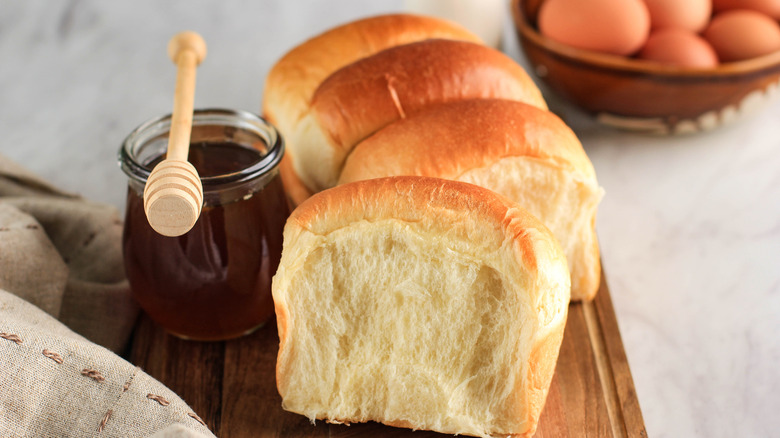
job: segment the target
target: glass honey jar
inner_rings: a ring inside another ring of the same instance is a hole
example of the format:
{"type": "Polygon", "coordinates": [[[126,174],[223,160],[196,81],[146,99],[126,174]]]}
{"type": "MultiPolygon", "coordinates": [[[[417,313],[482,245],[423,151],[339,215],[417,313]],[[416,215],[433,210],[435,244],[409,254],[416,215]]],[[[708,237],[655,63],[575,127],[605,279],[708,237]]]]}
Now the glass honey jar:
{"type": "Polygon", "coordinates": [[[248,112],[205,108],[194,112],[189,159],[201,177],[204,194],[203,210],[194,227],[181,237],[166,237],[155,232],[148,223],[143,206],[143,192],[148,176],[156,164],[165,158],[170,126],[170,115],[148,121],[130,133],[121,146],[119,156],[120,166],[128,177],[128,184],[123,243],[125,269],[134,298],[155,322],[176,336],[196,340],[220,340],[239,337],[263,325],[274,313],[271,291],[271,280],[279,264],[282,246],[282,232],[289,210],[278,169],[284,150],[283,140],[274,127],[260,117],[248,112]]]}

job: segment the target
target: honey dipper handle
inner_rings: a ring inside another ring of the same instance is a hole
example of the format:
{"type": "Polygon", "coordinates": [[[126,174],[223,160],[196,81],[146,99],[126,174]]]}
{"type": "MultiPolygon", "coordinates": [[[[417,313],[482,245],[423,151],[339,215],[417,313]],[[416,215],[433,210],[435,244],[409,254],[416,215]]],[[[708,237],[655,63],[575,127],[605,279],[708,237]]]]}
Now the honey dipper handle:
{"type": "Polygon", "coordinates": [[[206,45],[202,38],[195,32],[182,32],[173,37],[168,46],[168,54],[177,66],[177,77],[174,95],[174,106],[171,119],[167,157],[154,168],[147,179],[144,191],[144,207],[150,226],[159,233],[166,236],[179,236],[189,231],[197,221],[201,212],[203,201],[203,190],[201,180],[195,167],[187,161],[189,149],[193,117],[196,68],[206,56],[206,45]]]}
{"type": "Polygon", "coordinates": [[[180,161],[187,161],[194,107],[194,98],[196,78],[196,68],[204,59],[207,51],[205,42],[201,36],[194,32],[186,31],[175,35],[170,41],[168,47],[168,53],[171,59],[177,66],[177,75],[174,96],[174,104],[172,116],[167,158],[180,161]]]}

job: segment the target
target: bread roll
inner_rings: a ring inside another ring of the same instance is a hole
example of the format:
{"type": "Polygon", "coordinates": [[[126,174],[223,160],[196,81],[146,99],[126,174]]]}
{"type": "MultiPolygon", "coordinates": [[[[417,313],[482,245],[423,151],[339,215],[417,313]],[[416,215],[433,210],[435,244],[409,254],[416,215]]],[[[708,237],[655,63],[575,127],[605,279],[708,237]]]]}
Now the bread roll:
{"type": "Polygon", "coordinates": [[[315,195],[294,210],[285,227],[282,260],[272,283],[280,343],[277,365],[277,384],[285,409],[315,419],[346,423],[374,421],[396,426],[478,436],[533,435],[554,371],[567,314],[570,285],[566,261],[556,240],[544,225],[507,198],[472,184],[422,177],[392,177],[346,184],[315,195]]]}
{"type": "Polygon", "coordinates": [[[527,102],[544,109],[546,105],[538,89],[523,69],[511,59],[497,50],[481,45],[462,41],[442,40],[428,40],[390,48],[346,66],[330,75],[316,90],[311,100],[309,109],[290,132],[285,133],[291,155],[292,168],[309,191],[316,192],[335,185],[345,158],[356,143],[390,123],[413,114],[431,104],[464,99],[497,97],[527,102]]]}
{"type": "Polygon", "coordinates": [[[567,257],[571,271],[572,300],[591,300],[599,288],[601,269],[595,223],[597,207],[602,195],[593,166],[574,133],[554,114],[522,103],[495,99],[482,99],[456,102],[435,106],[385,127],[355,147],[345,163],[339,183],[396,175],[414,175],[438,177],[473,183],[495,191],[515,201],[542,220],[559,240],[567,257]]]}
{"type": "MultiPolygon", "coordinates": [[[[403,14],[392,14],[366,18],[339,26],[312,38],[296,47],[282,57],[269,72],[265,84],[262,110],[265,117],[278,128],[285,137],[289,134],[308,109],[313,94],[322,81],[341,67],[390,47],[433,38],[480,42],[478,37],[457,24],[435,18],[403,14]]],[[[311,194],[292,171],[283,171],[282,175],[287,189],[294,199],[304,199],[311,194]]],[[[297,149],[288,140],[287,151],[281,168],[291,169],[290,162],[297,149]]]]}

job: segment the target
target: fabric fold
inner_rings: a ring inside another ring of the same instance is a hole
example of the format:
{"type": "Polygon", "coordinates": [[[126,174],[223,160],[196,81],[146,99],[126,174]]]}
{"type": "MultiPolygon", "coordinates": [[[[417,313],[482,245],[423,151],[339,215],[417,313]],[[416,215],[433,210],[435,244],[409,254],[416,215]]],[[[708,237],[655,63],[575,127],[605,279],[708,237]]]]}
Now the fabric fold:
{"type": "Polygon", "coordinates": [[[114,207],[89,201],[54,187],[0,154],[0,287],[36,305],[88,339],[114,351],[121,351],[126,345],[139,312],[138,306],[131,297],[124,271],[121,246],[122,223],[114,207]]]}
{"type": "Polygon", "coordinates": [[[43,311],[13,294],[0,289],[0,422],[0,435],[19,437],[117,437],[140,436],[201,438],[214,436],[194,411],[179,397],[169,389],[134,365],[77,334],[43,311]]]}

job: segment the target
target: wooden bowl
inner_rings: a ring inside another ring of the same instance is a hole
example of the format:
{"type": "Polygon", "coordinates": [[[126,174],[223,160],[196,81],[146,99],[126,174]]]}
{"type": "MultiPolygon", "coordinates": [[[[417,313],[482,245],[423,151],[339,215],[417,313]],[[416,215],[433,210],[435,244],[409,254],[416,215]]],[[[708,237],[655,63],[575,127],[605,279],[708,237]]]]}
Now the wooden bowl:
{"type": "Polygon", "coordinates": [[[593,114],[602,123],[621,128],[660,133],[675,133],[696,132],[717,127],[780,94],[780,52],[749,60],[724,64],[711,69],[673,67],[640,60],[577,49],[554,41],[541,35],[536,28],[536,19],[542,0],[511,0],[513,17],[521,45],[537,76],[553,90],[565,98],[593,114]]]}

